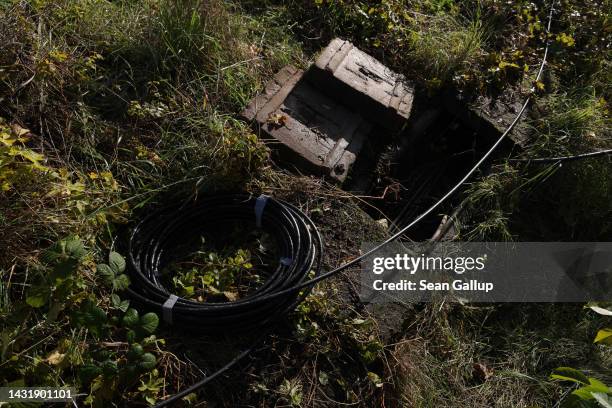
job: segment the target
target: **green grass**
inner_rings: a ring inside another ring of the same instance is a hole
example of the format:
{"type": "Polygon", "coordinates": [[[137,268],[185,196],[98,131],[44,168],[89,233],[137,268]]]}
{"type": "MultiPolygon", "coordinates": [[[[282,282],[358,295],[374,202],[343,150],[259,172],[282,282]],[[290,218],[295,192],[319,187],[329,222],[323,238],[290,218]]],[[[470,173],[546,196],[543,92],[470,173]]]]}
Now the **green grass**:
{"type": "Polygon", "coordinates": [[[593,348],[589,343],[591,334],[598,326],[599,322],[594,313],[588,313],[575,305],[486,305],[465,307],[449,305],[432,305],[415,314],[404,339],[396,345],[393,354],[397,361],[400,392],[405,406],[424,407],[442,406],[463,407],[518,407],[553,406],[555,399],[560,398],[563,388],[546,380],[550,370],[560,365],[574,365],[581,369],[594,370],[601,376],[609,359],[609,350],[593,348]],[[486,366],[487,376],[485,381],[483,369],[474,364],[486,366]]]}
{"type": "Polygon", "coordinates": [[[414,28],[408,32],[407,39],[410,49],[404,59],[404,63],[418,66],[422,70],[420,79],[426,79],[432,85],[452,82],[455,74],[467,71],[473,63],[479,59],[484,52],[487,34],[480,16],[476,15],[465,22],[456,17],[444,14],[433,16],[415,16],[414,28]]]}
{"type": "MultiPolygon", "coordinates": [[[[434,95],[441,87],[456,86],[472,96],[527,91],[540,56],[546,10],[526,2],[385,1],[253,1],[146,0],[0,1],[0,134],[13,145],[0,148],[0,189],[0,371],[1,385],[15,381],[38,385],[74,384],[87,394],[92,407],[136,402],[144,406],[200,378],[199,368],[220,365],[219,356],[233,355],[199,339],[193,343],[164,331],[157,331],[158,338],[142,338],[138,322],[110,293],[119,294],[99,273],[110,252],[121,246],[121,232],[160,202],[212,190],[244,189],[269,192],[297,204],[311,214],[325,235],[328,267],[337,265],[357,254],[359,241],[385,235],[346,193],[320,182],[275,170],[266,148],[237,115],[276,70],[289,63],[303,67],[335,35],[349,39],[413,81],[420,93],[434,95]],[[85,252],[65,277],[41,256],[54,242],[78,234],[85,252]],[[89,364],[104,366],[110,375],[81,378],[89,364]],[[121,381],[134,363],[147,369],[121,381]],[[98,319],[93,320],[70,311],[83,309],[98,319]],[[143,359],[145,352],[156,358],[154,368],[143,359]],[[203,343],[215,356],[199,355],[203,343]]],[[[431,305],[406,308],[406,330],[383,346],[378,328],[366,311],[339,296],[350,289],[338,281],[317,289],[257,356],[248,377],[235,372],[225,384],[216,384],[199,397],[216,406],[328,405],[432,407],[436,406],[515,407],[553,406],[565,391],[547,379],[551,369],[569,364],[599,376],[611,362],[610,350],[592,345],[592,337],[605,321],[574,306],[532,305],[499,305],[483,307],[431,305]],[[474,363],[491,368],[494,374],[484,382],[474,371],[474,363]]],[[[473,240],[607,240],[610,236],[611,176],[607,160],[589,160],[557,168],[510,163],[496,164],[492,174],[472,182],[464,197],[469,216],[460,234],[473,240]]],[[[609,51],[603,46],[606,18],[602,7],[590,2],[566,2],[556,19],[542,96],[538,94],[528,121],[532,139],[520,157],[577,153],[610,146],[609,100],[609,51]]]]}

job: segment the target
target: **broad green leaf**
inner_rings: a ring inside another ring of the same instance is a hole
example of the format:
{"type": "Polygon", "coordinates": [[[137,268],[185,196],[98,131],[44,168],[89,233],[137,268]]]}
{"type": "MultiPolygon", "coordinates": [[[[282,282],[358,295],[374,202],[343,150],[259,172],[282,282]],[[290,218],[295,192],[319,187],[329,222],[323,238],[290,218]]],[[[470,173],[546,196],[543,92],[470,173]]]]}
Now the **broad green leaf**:
{"type": "Polygon", "coordinates": [[[128,309],[130,302],[129,300],[121,300],[119,296],[116,294],[112,294],[111,297],[113,307],[125,313],[128,309]]]}
{"type": "Polygon", "coordinates": [[[87,300],[78,311],[75,312],[75,322],[79,325],[87,328],[94,336],[99,337],[102,333],[104,326],[108,320],[105,312],[91,300],[87,300]]]}
{"type": "Polygon", "coordinates": [[[140,339],[154,332],[159,324],[158,316],[154,313],[147,313],[140,317],[136,309],[129,308],[123,318],[123,325],[131,329],[128,333],[128,342],[133,343],[137,338],[140,339]]]}
{"type": "Polygon", "coordinates": [[[41,254],[41,261],[46,264],[52,265],[61,259],[71,258],[75,261],[79,260],[87,253],[79,237],[69,237],[58,241],[41,254]]]}
{"type": "Polygon", "coordinates": [[[127,289],[130,283],[129,277],[125,274],[120,274],[114,279],[113,284],[113,288],[116,290],[123,290],[127,289]]]}
{"type": "Polygon", "coordinates": [[[570,367],[559,367],[554,370],[550,377],[556,379],[567,381],[571,381],[577,383],[586,385],[589,384],[589,380],[581,371],[574,369],[570,367]]]}
{"type": "Polygon", "coordinates": [[[42,252],[40,256],[40,260],[44,263],[50,265],[50,264],[54,264],[57,260],[59,258],[62,256],[62,252],[60,247],[58,243],[56,243],[46,250],[42,252]]]}
{"type": "Polygon", "coordinates": [[[141,356],[141,360],[138,364],[139,368],[143,370],[143,371],[147,371],[151,370],[155,367],[157,362],[155,357],[153,354],[149,353],[145,353],[141,356]]]}
{"type": "Polygon", "coordinates": [[[66,254],[75,259],[79,260],[87,253],[80,238],[76,237],[71,237],[66,240],[65,248],[66,254]]]}
{"type": "Polygon", "coordinates": [[[576,390],[571,393],[575,395],[584,400],[589,400],[594,399],[593,393],[603,393],[605,394],[610,392],[609,388],[599,380],[593,378],[589,378],[589,384],[576,390]]]}
{"type": "Polygon", "coordinates": [[[597,391],[590,386],[586,386],[577,389],[572,392],[572,395],[574,395],[578,397],[583,400],[590,400],[594,399],[593,395],[592,394],[593,391],[597,391]]]}
{"type": "Polygon", "coordinates": [[[612,392],[612,389],[611,389],[606,385],[602,382],[594,378],[590,377],[589,378],[589,382],[591,386],[595,387],[603,392],[612,392]]]}
{"type": "Polygon", "coordinates": [[[606,329],[599,330],[594,340],[594,343],[599,343],[603,344],[612,345],[612,328],[604,328],[606,329]]]}
{"type": "Polygon", "coordinates": [[[130,304],[130,300],[123,300],[119,306],[118,309],[123,312],[126,312],[128,309],[130,304]]]}
{"type": "Polygon", "coordinates": [[[115,252],[110,252],[109,257],[109,264],[110,266],[116,274],[119,274],[124,272],[126,267],[126,263],[123,257],[119,254],[115,252]]]}
{"type": "Polygon", "coordinates": [[[118,370],[117,364],[115,361],[111,360],[105,360],[101,365],[102,371],[104,376],[108,378],[110,378],[117,374],[118,370]]]}
{"type": "Polygon", "coordinates": [[[18,152],[19,156],[20,156],[29,161],[35,164],[37,164],[45,159],[45,156],[28,149],[20,149],[18,152]]]}
{"type": "Polygon", "coordinates": [[[132,360],[136,360],[141,357],[144,353],[143,347],[139,344],[135,342],[130,348],[127,355],[128,359],[132,360]]]}
{"type": "Polygon", "coordinates": [[[159,323],[159,320],[158,316],[154,313],[153,314],[152,312],[144,314],[140,320],[140,326],[143,331],[148,334],[152,334],[157,328],[159,323]]]}
{"type": "Polygon", "coordinates": [[[582,387],[573,391],[571,394],[572,395],[577,397],[581,400],[590,400],[594,399],[588,387],[582,387]]]}
{"type": "Polygon", "coordinates": [[[121,298],[116,294],[111,294],[111,303],[114,308],[118,308],[121,303],[121,298]]]}
{"type": "Polygon", "coordinates": [[[92,322],[101,323],[106,322],[107,317],[105,312],[98,306],[94,304],[93,304],[90,309],[88,314],[88,318],[90,318],[92,322]]]}
{"type": "Polygon", "coordinates": [[[26,303],[32,307],[37,308],[44,306],[49,298],[49,290],[43,287],[34,287],[29,292],[26,297],[26,303]]]}
{"type": "Polygon", "coordinates": [[[124,326],[129,327],[134,327],[138,324],[139,320],[139,314],[137,310],[132,308],[131,308],[129,309],[128,309],[122,320],[124,326]]]}
{"type": "Polygon", "coordinates": [[[136,338],[136,334],[134,330],[130,329],[131,330],[128,330],[126,334],[127,342],[130,343],[130,344],[135,342],[136,338]]]}
{"type": "Polygon", "coordinates": [[[115,274],[111,267],[109,265],[105,264],[98,264],[96,268],[98,273],[102,278],[106,284],[111,285],[112,285],[115,278],[115,274]]]}

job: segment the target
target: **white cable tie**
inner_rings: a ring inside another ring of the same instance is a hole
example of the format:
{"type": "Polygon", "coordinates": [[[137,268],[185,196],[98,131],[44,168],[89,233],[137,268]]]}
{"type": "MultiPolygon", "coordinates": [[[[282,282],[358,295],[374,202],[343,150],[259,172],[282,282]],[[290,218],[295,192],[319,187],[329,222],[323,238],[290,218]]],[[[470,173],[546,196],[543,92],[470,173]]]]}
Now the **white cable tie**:
{"type": "Polygon", "coordinates": [[[269,197],[263,194],[261,194],[256,200],[255,205],[256,228],[261,228],[263,211],[267,203],[269,197]]]}
{"type": "Polygon", "coordinates": [[[162,315],[163,321],[170,325],[174,324],[173,323],[173,313],[172,311],[174,306],[179,298],[175,294],[171,294],[162,306],[162,315]]]}

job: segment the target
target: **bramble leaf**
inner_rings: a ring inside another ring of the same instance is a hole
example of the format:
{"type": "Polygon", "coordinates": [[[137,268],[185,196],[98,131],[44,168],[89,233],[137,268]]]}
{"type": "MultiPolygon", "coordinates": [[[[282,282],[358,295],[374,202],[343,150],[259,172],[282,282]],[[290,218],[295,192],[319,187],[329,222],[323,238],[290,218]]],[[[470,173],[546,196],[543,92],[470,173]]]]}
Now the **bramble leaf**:
{"type": "Polygon", "coordinates": [[[124,258],[119,254],[116,252],[110,252],[109,257],[109,264],[115,273],[115,274],[119,274],[124,272],[126,267],[126,263],[124,258]]]}
{"type": "Polygon", "coordinates": [[[46,288],[38,286],[39,287],[33,287],[29,292],[26,297],[26,303],[32,307],[37,308],[44,306],[47,302],[49,298],[49,290],[46,288]]]}
{"type": "Polygon", "coordinates": [[[130,302],[129,300],[121,300],[121,298],[116,294],[112,294],[111,297],[112,304],[114,308],[119,310],[123,312],[127,312],[130,302]]]}
{"type": "Polygon", "coordinates": [[[127,289],[130,283],[129,277],[125,274],[120,274],[114,279],[113,284],[113,288],[116,290],[123,290],[127,289]]]}
{"type": "Polygon", "coordinates": [[[136,343],[131,346],[129,351],[128,352],[127,356],[129,360],[136,360],[144,354],[144,352],[143,348],[140,344],[136,343]]]}
{"type": "Polygon", "coordinates": [[[66,254],[72,258],[79,260],[87,253],[82,242],[79,237],[74,236],[66,239],[65,250],[66,254]]]}
{"type": "Polygon", "coordinates": [[[133,308],[129,308],[123,318],[122,322],[124,326],[132,328],[136,326],[139,320],[139,314],[137,310],[133,308]]]}
{"type": "Polygon", "coordinates": [[[101,365],[102,370],[103,374],[105,377],[110,378],[116,375],[118,371],[118,367],[116,362],[112,360],[105,360],[101,365]]]}
{"type": "Polygon", "coordinates": [[[111,267],[109,265],[105,264],[98,264],[96,268],[98,273],[102,278],[107,285],[112,285],[112,284],[114,280],[115,274],[111,267]]]}
{"type": "Polygon", "coordinates": [[[144,353],[141,357],[141,359],[138,365],[139,368],[144,371],[148,371],[154,368],[155,368],[157,362],[155,357],[153,354],[149,353],[144,353]]]}
{"type": "Polygon", "coordinates": [[[130,329],[131,330],[128,330],[126,334],[127,342],[130,343],[130,344],[135,342],[136,340],[136,334],[134,330],[130,329]]]}
{"type": "Polygon", "coordinates": [[[94,336],[98,337],[101,335],[107,320],[106,314],[96,303],[91,300],[87,300],[78,311],[77,310],[74,314],[75,323],[88,329],[94,336]]]}
{"type": "Polygon", "coordinates": [[[143,331],[148,334],[152,334],[157,328],[159,323],[159,319],[157,315],[154,313],[149,312],[151,313],[145,313],[140,320],[140,326],[143,331]]]}

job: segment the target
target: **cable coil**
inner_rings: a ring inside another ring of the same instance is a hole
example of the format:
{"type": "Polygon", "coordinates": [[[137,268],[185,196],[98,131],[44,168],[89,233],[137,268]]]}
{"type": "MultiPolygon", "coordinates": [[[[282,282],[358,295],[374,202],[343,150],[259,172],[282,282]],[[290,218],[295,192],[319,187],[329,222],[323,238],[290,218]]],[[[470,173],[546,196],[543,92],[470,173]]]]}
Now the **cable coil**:
{"type": "Polygon", "coordinates": [[[245,194],[207,196],[186,205],[169,206],[148,216],[134,229],[130,239],[128,255],[131,266],[131,284],[128,290],[130,298],[162,316],[166,322],[184,327],[212,332],[233,332],[265,327],[288,313],[309,294],[313,285],[308,285],[301,291],[286,291],[305,282],[310,278],[319,276],[321,272],[322,242],[319,232],[312,220],[297,208],[289,203],[262,195],[258,198],[245,194]],[[169,263],[177,248],[199,237],[203,232],[214,233],[228,227],[232,223],[247,225],[254,222],[275,239],[281,257],[274,271],[269,271],[263,284],[242,298],[232,302],[199,302],[179,297],[170,292],[161,282],[160,273],[169,263]]]}

